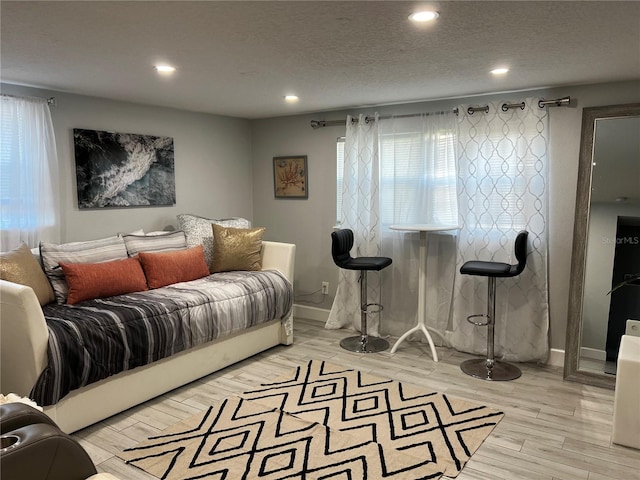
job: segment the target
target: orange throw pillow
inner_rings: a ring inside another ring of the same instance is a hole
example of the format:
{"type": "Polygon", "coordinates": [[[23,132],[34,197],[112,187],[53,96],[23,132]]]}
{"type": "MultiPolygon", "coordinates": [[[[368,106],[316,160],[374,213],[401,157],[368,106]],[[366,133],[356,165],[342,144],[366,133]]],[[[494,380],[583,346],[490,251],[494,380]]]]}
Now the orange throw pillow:
{"type": "Polygon", "coordinates": [[[137,255],[144,270],[149,288],[158,288],[175,283],[184,282],[201,278],[210,274],[205,260],[203,246],[199,245],[192,248],[177,251],[157,253],[149,253],[141,252],[137,255]]]}
{"type": "Polygon", "coordinates": [[[134,292],[148,290],[144,273],[139,262],[136,258],[118,260],[98,263],[71,263],[59,262],[64,273],[69,289],[67,303],[72,305],[87,300],[107,297],[134,292]]]}

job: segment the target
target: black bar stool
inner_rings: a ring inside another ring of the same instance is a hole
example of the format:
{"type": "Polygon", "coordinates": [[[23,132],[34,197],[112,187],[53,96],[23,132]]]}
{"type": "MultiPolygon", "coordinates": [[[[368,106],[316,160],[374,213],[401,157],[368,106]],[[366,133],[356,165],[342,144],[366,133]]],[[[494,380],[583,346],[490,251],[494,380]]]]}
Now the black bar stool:
{"type": "Polygon", "coordinates": [[[474,377],[486,380],[505,381],[517,379],[522,375],[519,368],[511,364],[494,359],[494,337],[496,278],[515,277],[523,271],[526,265],[528,231],[520,231],[517,236],[515,242],[515,253],[518,263],[514,265],[499,262],[477,261],[469,261],[464,263],[460,269],[460,274],[488,277],[487,314],[478,314],[467,317],[467,321],[477,326],[487,326],[487,359],[472,359],[462,362],[460,367],[463,372],[474,377]],[[474,320],[482,317],[486,318],[486,322],[479,322],[474,320]]]}
{"type": "Polygon", "coordinates": [[[379,271],[392,264],[392,259],[385,257],[351,257],[350,251],[354,243],[353,231],[349,229],[341,229],[331,233],[332,241],[332,256],[335,263],[338,267],[349,270],[356,270],[360,273],[361,335],[344,338],[340,343],[341,347],[347,350],[360,353],[373,353],[383,351],[389,348],[389,344],[386,340],[376,337],[367,334],[367,314],[380,312],[383,308],[379,303],[367,303],[367,271],[379,271]],[[378,307],[371,311],[370,307],[378,307]]]}

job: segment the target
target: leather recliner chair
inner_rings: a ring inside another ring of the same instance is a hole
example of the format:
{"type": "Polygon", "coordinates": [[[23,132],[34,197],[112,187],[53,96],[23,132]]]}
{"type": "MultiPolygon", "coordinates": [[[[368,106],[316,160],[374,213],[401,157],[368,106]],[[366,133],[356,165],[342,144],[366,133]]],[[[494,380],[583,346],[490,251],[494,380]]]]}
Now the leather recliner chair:
{"type": "Polygon", "coordinates": [[[63,433],[47,415],[23,403],[10,403],[0,405],[0,473],[3,480],[118,480],[114,476],[107,474],[97,474],[96,468],[86,452],[77,441],[67,434],[63,433]]]}

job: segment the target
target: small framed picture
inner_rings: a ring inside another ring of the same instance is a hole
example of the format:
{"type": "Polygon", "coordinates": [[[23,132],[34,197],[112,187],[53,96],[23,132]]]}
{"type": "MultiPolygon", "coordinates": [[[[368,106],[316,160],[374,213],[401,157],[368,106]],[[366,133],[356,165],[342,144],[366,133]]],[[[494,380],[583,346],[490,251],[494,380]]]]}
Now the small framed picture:
{"type": "Polygon", "coordinates": [[[295,156],[273,157],[274,186],[275,198],[279,198],[304,199],[308,198],[307,160],[307,156],[298,155],[300,156],[295,156]]]}

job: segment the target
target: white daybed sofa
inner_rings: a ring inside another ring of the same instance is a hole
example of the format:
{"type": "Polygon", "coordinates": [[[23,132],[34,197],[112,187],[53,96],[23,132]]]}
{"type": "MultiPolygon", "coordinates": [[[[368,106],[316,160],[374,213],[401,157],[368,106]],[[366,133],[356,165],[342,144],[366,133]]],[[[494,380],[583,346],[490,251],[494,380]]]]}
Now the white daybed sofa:
{"type": "MultiPolygon", "coordinates": [[[[71,392],[55,404],[44,408],[44,412],[50,416],[64,432],[71,433],[152,398],[279,344],[290,345],[293,340],[292,312],[286,322],[275,320],[223,338],[209,342],[146,365],[114,375],[71,392]]],[[[1,392],[5,394],[12,393],[27,396],[47,364],[48,331],[40,304],[32,288],[0,280],[0,376],[1,392]]],[[[293,283],[295,245],[263,241],[261,254],[263,270],[276,269],[293,283]]]]}

